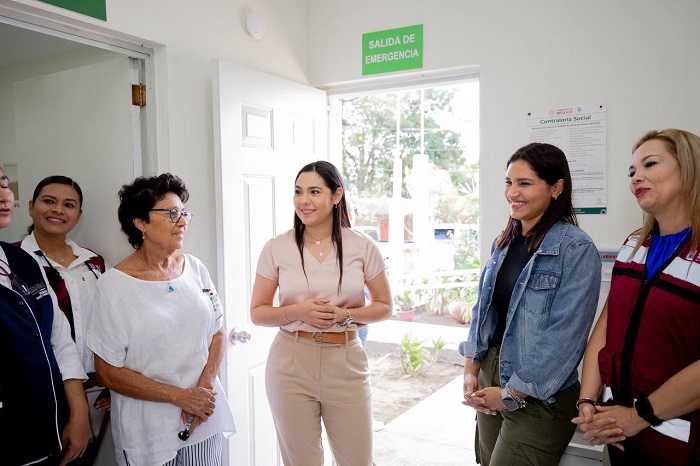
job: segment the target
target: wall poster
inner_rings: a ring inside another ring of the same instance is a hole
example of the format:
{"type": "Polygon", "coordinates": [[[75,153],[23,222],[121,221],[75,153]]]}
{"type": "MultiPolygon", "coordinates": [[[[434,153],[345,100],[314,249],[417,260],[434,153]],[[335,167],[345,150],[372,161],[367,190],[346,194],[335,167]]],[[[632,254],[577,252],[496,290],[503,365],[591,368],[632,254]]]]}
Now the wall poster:
{"type": "Polygon", "coordinates": [[[540,142],[549,143],[558,147],[567,155],[573,183],[573,202],[576,214],[607,214],[607,187],[606,180],[607,148],[607,131],[606,127],[607,111],[605,104],[586,105],[554,108],[542,111],[528,112],[526,129],[528,142],[540,142]]]}

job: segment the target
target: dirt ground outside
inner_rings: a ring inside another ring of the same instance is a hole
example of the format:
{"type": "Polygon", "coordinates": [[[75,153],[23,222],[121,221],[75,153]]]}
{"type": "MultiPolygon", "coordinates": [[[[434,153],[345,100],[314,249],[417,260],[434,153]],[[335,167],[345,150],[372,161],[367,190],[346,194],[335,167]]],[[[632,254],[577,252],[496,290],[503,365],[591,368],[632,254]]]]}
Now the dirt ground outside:
{"type": "Polygon", "coordinates": [[[440,358],[425,370],[415,377],[406,377],[401,367],[398,348],[391,352],[375,352],[371,350],[371,345],[368,345],[367,355],[368,353],[373,402],[373,420],[387,424],[401,414],[442,387],[462,373],[464,367],[455,361],[451,361],[440,358]]]}
{"type": "MultiPolygon", "coordinates": [[[[399,346],[372,342],[371,326],[366,351],[368,356],[373,398],[373,410],[374,420],[386,424],[451,381],[463,372],[463,358],[454,350],[445,350],[441,352],[436,361],[426,368],[415,377],[407,377],[402,368],[399,353],[399,346]]],[[[456,323],[449,315],[436,316],[423,312],[417,312],[415,322],[464,327],[466,337],[468,326],[456,323]]]]}

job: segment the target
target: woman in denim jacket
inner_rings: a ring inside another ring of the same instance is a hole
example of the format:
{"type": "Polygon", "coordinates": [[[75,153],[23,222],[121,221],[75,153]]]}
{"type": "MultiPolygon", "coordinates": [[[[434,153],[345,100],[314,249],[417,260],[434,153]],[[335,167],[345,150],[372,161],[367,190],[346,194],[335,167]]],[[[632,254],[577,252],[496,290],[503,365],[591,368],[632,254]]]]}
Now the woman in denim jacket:
{"type": "Polygon", "coordinates": [[[575,406],[579,394],[578,369],[595,315],[599,295],[601,267],[600,256],[590,237],[578,227],[572,204],[572,182],[566,158],[561,150],[551,144],[533,143],[519,149],[508,159],[504,193],[512,211],[506,228],[495,241],[492,254],[481,275],[478,300],[473,310],[468,340],[460,345],[460,352],[466,357],[464,373],[464,404],[477,410],[477,459],[482,466],[517,465],[557,465],[577,427],[570,420],[577,414],[575,406]]]}

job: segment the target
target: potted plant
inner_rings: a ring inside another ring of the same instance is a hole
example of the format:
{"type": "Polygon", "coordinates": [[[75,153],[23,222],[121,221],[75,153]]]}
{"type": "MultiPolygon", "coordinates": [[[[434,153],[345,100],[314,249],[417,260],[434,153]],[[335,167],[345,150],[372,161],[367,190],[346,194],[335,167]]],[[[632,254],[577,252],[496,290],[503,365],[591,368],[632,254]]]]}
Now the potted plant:
{"type": "Polygon", "coordinates": [[[452,299],[447,306],[448,312],[459,324],[469,324],[471,320],[471,310],[474,305],[476,298],[476,288],[472,287],[463,287],[461,288],[452,289],[454,294],[452,299]]]}
{"type": "Polygon", "coordinates": [[[397,307],[397,315],[399,320],[412,322],[414,320],[416,303],[414,293],[409,289],[405,289],[403,292],[399,293],[394,296],[394,301],[397,307]]]}
{"type": "Polygon", "coordinates": [[[434,282],[434,287],[431,291],[428,306],[431,313],[437,315],[441,315],[445,313],[448,304],[451,298],[452,290],[445,285],[451,283],[452,277],[447,275],[439,278],[434,282]]]}

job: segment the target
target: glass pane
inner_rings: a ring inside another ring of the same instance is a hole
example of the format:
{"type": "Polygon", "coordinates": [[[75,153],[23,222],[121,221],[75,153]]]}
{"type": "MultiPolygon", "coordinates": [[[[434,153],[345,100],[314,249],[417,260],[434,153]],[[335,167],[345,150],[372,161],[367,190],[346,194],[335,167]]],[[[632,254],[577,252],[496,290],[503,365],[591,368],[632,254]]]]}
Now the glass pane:
{"type": "Polygon", "coordinates": [[[342,101],[342,132],[343,172],[347,182],[347,197],[352,205],[355,228],[369,235],[378,242],[391,268],[393,255],[398,253],[388,245],[390,208],[401,208],[398,218],[403,218],[404,243],[400,251],[400,270],[392,269],[390,279],[397,296],[407,289],[427,310],[432,301],[435,313],[446,313],[445,305],[452,300],[467,301],[473,299],[473,281],[479,269],[478,238],[479,200],[478,196],[479,118],[479,82],[391,92],[347,98],[342,101]],[[396,155],[401,159],[400,200],[392,200],[394,164],[396,155]],[[419,162],[419,154],[427,154],[427,161],[419,162]]]}

